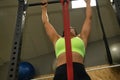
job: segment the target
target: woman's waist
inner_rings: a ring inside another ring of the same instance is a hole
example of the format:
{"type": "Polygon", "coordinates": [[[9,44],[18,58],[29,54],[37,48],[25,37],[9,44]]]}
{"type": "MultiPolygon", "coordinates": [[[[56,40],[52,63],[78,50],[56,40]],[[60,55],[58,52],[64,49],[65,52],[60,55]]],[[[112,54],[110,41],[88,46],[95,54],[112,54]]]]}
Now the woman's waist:
{"type": "MultiPolygon", "coordinates": [[[[72,52],[72,62],[82,63],[83,65],[83,57],[79,54],[75,52],[72,52]]],[[[63,53],[59,55],[57,59],[57,64],[55,65],[59,66],[66,63],[66,53],[63,53]]]]}
{"type": "MultiPolygon", "coordinates": [[[[85,68],[84,65],[84,64],[76,62],[71,63],[74,65],[72,66],[78,66],[80,68],[85,68]]],[[[65,67],[66,69],[67,64],[65,64],[67,63],[63,64],[57,67],[56,70],[59,69],[61,69],[61,67],[65,67]]],[[[77,67],[72,67],[75,68],[77,67]]]]}

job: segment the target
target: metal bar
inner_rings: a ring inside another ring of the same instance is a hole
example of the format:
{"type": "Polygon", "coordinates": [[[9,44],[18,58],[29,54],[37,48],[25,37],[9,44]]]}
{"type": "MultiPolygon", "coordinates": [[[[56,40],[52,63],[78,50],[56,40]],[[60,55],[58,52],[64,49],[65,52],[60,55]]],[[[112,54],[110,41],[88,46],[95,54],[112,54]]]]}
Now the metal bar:
{"type": "MultiPolygon", "coordinates": [[[[44,4],[40,2],[38,3],[34,3],[28,4],[29,7],[41,5],[42,5],[44,4]]],[[[52,2],[48,2],[48,4],[60,3],[60,1],[50,1],[52,2]]]]}
{"type": "Polygon", "coordinates": [[[88,72],[98,70],[105,69],[109,68],[120,67],[120,64],[116,65],[108,66],[103,67],[90,69],[86,70],[88,72]]]}
{"type": "Polygon", "coordinates": [[[107,55],[108,60],[111,65],[113,63],[110,50],[109,47],[108,41],[107,40],[106,35],[103,24],[101,16],[99,7],[98,0],[96,0],[96,5],[99,19],[101,27],[101,28],[103,35],[103,39],[105,44],[107,55]]]}
{"type": "MultiPolygon", "coordinates": [[[[27,5],[29,7],[41,5],[43,5],[43,3],[39,2],[35,3],[31,3],[27,5]]],[[[48,1],[48,4],[51,4],[60,3],[60,0],[56,0],[58,1],[48,1]]],[[[72,1],[77,1],[75,0],[69,0],[72,1]]]]}
{"type": "Polygon", "coordinates": [[[115,5],[117,13],[117,18],[120,26],[120,0],[114,0],[115,5]]]}
{"type": "Polygon", "coordinates": [[[11,54],[10,62],[9,67],[7,80],[18,80],[18,68],[20,60],[21,49],[22,41],[22,36],[23,28],[25,20],[26,11],[24,10],[26,9],[25,6],[27,1],[25,0],[18,0],[18,5],[17,18],[15,30],[13,44],[11,54]]]}

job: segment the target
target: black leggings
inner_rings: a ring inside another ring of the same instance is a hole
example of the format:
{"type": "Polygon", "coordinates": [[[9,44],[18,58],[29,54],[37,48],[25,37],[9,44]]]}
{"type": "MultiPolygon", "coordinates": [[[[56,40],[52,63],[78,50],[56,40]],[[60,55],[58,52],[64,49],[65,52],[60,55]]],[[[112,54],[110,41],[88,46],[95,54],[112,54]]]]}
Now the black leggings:
{"type": "MultiPolygon", "coordinates": [[[[91,80],[89,76],[86,72],[83,64],[73,62],[73,66],[74,76],[74,80],[91,80]]],[[[58,67],[57,68],[55,72],[55,75],[54,80],[67,80],[67,70],[66,66],[67,68],[66,64],[64,64],[58,67]]]]}

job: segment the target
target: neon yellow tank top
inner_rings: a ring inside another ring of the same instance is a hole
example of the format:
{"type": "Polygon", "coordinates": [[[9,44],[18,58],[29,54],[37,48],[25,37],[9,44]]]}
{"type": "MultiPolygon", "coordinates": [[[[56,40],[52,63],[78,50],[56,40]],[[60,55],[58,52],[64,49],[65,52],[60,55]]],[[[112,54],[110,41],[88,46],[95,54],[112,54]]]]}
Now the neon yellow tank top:
{"type": "MultiPolygon", "coordinates": [[[[83,40],[78,37],[75,37],[71,38],[71,44],[72,52],[76,52],[79,53],[83,58],[85,54],[85,46],[83,40]]],[[[65,39],[63,38],[59,38],[56,42],[55,46],[55,50],[56,56],[57,57],[61,54],[65,52],[66,52],[65,47],[65,39]]]]}

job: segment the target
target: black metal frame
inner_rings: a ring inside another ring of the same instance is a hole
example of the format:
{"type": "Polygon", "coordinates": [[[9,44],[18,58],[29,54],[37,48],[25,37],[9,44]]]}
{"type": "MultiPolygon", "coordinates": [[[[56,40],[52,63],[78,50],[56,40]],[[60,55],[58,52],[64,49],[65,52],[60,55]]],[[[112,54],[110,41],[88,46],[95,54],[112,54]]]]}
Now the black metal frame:
{"type": "Polygon", "coordinates": [[[104,28],[104,26],[102,20],[100,11],[99,7],[98,0],[96,0],[96,6],[99,19],[100,25],[101,25],[101,29],[103,34],[103,39],[105,46],[107,54],[108,62],[111,64],[113,64],[112,58],[109,46],[106,35],[104,28]]]}
{"type": "Polygon", "coordinates": [[[18,68],[20,60],[21,49],[22,41],[22,34],[25,20],[26,10],[25,11],[26,7],[25,4],[26,6],[26,0],[18,0],[18,7],[17,18],[15,31],[14,36],[13,44],[11,56],[10,61],[8,75],[7,79],[10,80],[18,80],[18,68]]]}
{"type": "Polygon", "coordinates": [[[119,24],[120,26],[120,0],[114,0],[114,2],[117,13],[116,13],[119,24]]]}
{"type": "MultiPolygon", "coordinates": [[[[11,55],[10,62],[9,70],[8,71],[8,75],[7,79],[10,80],[18,80],[18,67],[19,65],[21,52],[22,40],[23,31],[25,20],[26,11],[27,7],[35,6],[40,5],[42,5],[42,3],[37,3],[27,4],[27,0],[18,0],[18,7],[17,18],[15,31],[13,43],[11,55]]],[[[120,11],[120,2],[119,0],[115,0],[115,2],[117,9],[119,17],[120,17],[120,13],[119,15],[120,11]]],[[[106,37],[104,30],[103,28],[103,36],[103,37],[105,41],[105,45],[107,45],[107,48],[106,48],[109,54],[110,54],[110,53],[107,41],[105,40],[107,40],[106,37]]],[[[53,1],[47,3],[49,4],[58,3],[61,1],[56,0],[58,1],[53,1]]],[[[102,25],[102,28],[103,26],[102,22],[100,19],[100,21],[102,25]]],[[[110,58],[109,62],[110,60],[110,63],[112,63],[110,58]]],[[[71,0],[69,1],[73,1],[75,0],[71,0]]],[[[101,13],[99,11],[98,11],[98,13],[101,13]]],[[[101,14],[99,14],[97,14],[99,15],[101,14]]]]}

